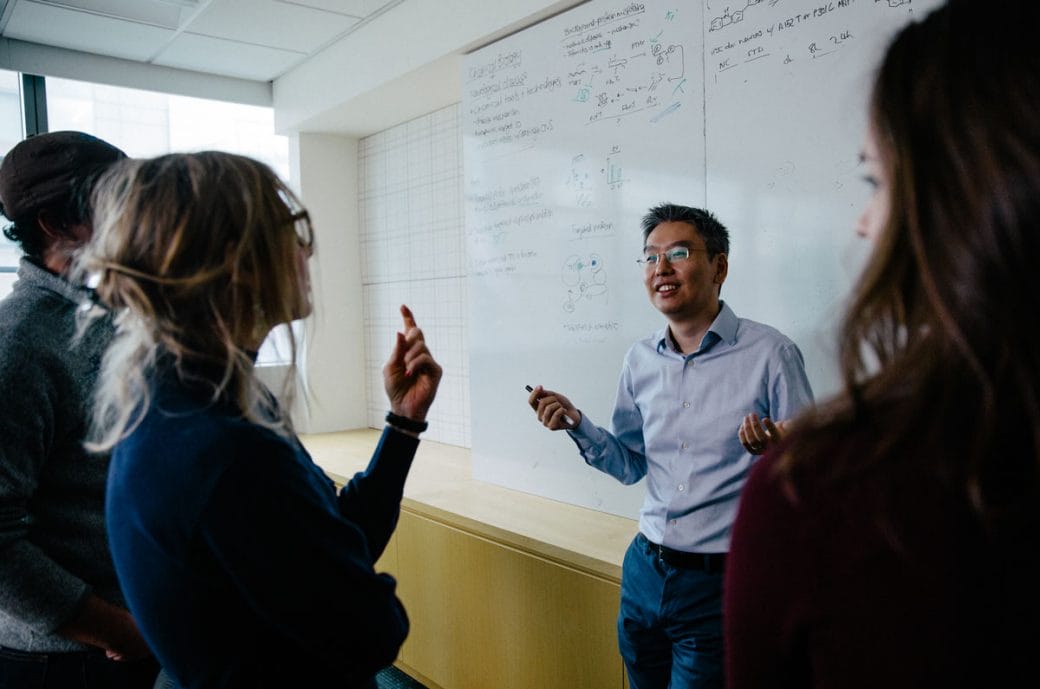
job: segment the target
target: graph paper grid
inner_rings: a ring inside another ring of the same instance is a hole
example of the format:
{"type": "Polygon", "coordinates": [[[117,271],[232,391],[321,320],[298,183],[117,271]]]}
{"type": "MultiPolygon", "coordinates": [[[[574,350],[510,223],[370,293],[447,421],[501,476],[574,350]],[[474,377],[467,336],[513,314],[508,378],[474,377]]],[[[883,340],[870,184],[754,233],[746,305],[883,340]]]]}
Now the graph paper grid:
{"type": "Polygon", "coordinates": [[[382,428],[387,407],[381,372],[401,323],[399,304],[410,305],[433,353],[445,371],[429,420],[430,428],[423,437],[436,441],[470,448],[470,415],[467,317],[468,311],[462,181],[461,126],[458,104],[362,139],[359,145],[359,198],[368,410],[368,424],[375,428],[382,428]]]}

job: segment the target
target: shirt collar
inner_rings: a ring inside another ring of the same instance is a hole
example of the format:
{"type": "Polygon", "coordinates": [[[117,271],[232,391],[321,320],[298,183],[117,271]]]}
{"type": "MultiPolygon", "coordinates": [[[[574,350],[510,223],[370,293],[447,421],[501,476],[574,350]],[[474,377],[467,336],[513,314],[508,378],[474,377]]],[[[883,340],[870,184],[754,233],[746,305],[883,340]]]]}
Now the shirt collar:
{"type": "Polygon", "coordinates": [[[63,276],[57,275],[47,270],[39,259],[23,255],[20,260],[18,273],[19,279],[25,279],[27,283],[31,283],[37,287],[41,287],[57,294],[69,301],[80,304],[89,299],[89,291],[82,287],[71,282],[63,276]]]}
{"type": "MultiPolygon", "coordinates": [[[[738,319],[733,311],[724,301],[720,300],[721,309],[703,337],[697,352],[704,351],[719,341],[723,341],[732,346],[736,341],[738,325],[738,319]]],[[[677,353],[669,337],[669,329],[666,327],[659,332],[657,347],[659,353],[666,351],[677,353]]]]}
{"type": "Polygon", "coordinates": [[[715,333],[719,339],[732,346],[736,343],[738,326],[738,319],[733,311],[725,302],[720,300],[721,310],[709,328],[708,333],[715,333]]]}

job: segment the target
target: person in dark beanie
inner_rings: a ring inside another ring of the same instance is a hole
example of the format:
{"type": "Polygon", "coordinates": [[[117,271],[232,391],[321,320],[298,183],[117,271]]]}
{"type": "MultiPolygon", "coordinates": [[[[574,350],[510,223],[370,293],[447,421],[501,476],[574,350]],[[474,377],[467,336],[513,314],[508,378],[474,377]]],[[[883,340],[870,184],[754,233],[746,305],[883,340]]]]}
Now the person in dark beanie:
{"type": "Polygon", "coordinates": [[[158,668],[124,603],[109,553],[104,522],[104,494],[109,456],[88,454],[82,445],[88,430],[93,391],[102,355],[112,335],[112,325],[102,319],[77,336],[76,312],[88,292],[67,279],[72,256],[92,235],[88,196],[94,180],[112,164],[126,157],[119,149],[95,137],[77,132],[57,132],[31,137],[15,146],[0,163],[0,209],[12,223],[3,232],[24,251],[12,293],[0,302],[0,612],[0,689],[30,687],[52,689],[130,689],[152,687],[158,668]]]}

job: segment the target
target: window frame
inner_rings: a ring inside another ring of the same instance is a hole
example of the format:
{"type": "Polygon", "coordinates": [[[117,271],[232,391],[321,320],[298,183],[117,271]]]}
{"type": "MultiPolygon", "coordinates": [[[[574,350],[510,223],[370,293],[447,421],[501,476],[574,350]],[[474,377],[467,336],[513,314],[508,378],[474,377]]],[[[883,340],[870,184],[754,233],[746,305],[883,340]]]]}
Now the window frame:
{"type": "MultiPolygon", "coordinates": [[[[47,131],[47,114],[45,84],[44,77],[12,70],[5,70],[18,75],[20,102],[20,133],[19,140],[47,131]]],[[[0,274],[16,274],[18,270],[18,260],[11,264],[0,262],[0,274]]],[[[0,216],[0,222],[7,225],[7,219],[0,216]]],[[[0,237],[0,242],[8,243],[5,237],[0,237]]]]}

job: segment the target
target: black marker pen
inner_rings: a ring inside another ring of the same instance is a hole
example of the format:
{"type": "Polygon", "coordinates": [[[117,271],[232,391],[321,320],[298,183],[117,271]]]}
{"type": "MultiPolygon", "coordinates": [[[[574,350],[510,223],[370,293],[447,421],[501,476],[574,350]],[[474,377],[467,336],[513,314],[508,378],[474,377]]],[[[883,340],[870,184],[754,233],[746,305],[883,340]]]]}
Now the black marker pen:
{"type": "MultiPolygon", "coordinates": [[[[564,414],[564,420],[568,426],[575,427],[576,425],[572,419],[568,416],[564,414]]],[[[525,390],[529,392],[533,392],[533,388],[529,385],[525,385],[525,390]]]]}

